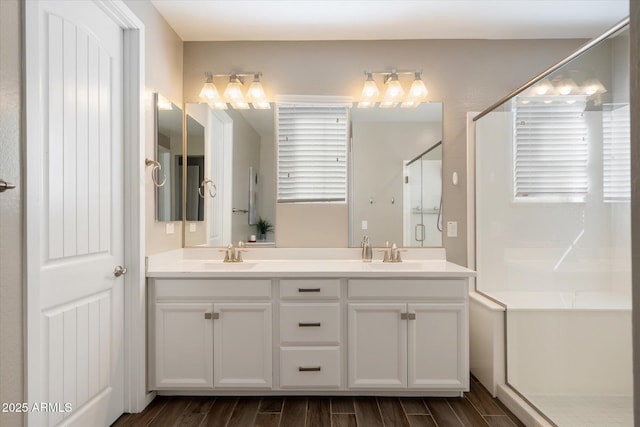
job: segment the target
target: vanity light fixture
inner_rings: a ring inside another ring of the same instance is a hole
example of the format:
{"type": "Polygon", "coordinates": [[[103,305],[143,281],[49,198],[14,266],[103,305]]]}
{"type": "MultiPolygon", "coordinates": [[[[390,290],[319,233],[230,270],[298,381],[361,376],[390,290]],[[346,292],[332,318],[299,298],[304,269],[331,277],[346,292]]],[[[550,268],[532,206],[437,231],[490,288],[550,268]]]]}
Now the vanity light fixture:
{"type": "Polygon", "coordinates": [[[358,104],[358,108],[370,108],[374,106],[379,96],[380,92],[374,80],[371,72],[364,71],[367,76],[367,80],[366,80],[362,91],[361,98],[358,104]]]}
{"type": "Polygon", "coordinates": [[[415,108],[426,99],[428,91],[422,79],[422,70],[393,70],[373,71],[364,71],[367,78],[362,91],[361,98],[358,104],[358,108],[371,108],[379,101],[379,108],[393,108],[400,104],[404,108],[415,108]],[[405,98],[405,91],[398,77],[398,75],[410,74],[414,76],[414,80],[408,93],[405,98]],[[378,100],[380,92],[373,78],[374,73],[383,75],[383,80],[385,87],[384,94],[381,100],[378,100]]]}
{"type": "Polygon", "coordinates": [[[200,97],[203,102],[207,102],[211,108],[218,109],[227,109],[227,103],[231,105],[234,109],[248,109],[250,102],[254,109],[271,109],[260,80],[262,73],[252,71],[248,72],[244,72],[218,73],[204,72],[207,79],[200,92],[200,97]],[[228,83],[221,97],[213,82],[213,77],[228,77],[228,83]],[[243,93],[244,78],[248,76],[253,76],[253,81],[246,94],[246,99],[243,93]]]}

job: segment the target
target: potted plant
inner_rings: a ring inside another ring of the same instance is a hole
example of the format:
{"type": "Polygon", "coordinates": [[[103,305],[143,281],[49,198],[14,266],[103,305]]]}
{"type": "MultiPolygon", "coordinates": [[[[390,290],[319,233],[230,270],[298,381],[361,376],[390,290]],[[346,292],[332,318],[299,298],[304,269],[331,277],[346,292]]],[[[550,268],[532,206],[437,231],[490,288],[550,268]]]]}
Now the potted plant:
{"type": "Polygon", "coordinates": [[[266,234],[272,231],[274,227],[273,226],[268,220],[264,219],[260,216],[259,219],[257,223],[256,224],[257,232],[259,240],[266,240],[266,234]]]}

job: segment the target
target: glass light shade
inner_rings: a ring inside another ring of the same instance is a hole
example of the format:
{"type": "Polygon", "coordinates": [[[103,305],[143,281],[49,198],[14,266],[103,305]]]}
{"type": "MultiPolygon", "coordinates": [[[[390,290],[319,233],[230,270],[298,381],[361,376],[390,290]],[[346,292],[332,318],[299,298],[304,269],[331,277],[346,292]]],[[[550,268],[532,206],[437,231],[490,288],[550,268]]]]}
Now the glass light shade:
{"type": "Polygon", "coordinates": [[[362,100],[358,102],[357,107],[360,108],[370,108],[374,107],[375,103],[375,102],[370,101],[366,100],[362,100]]]}
{"type": "Polygon", "coordinates": [[[377,99],[380,93],[375,81],[371,80],[366,80],[361,95],[361,99],[375,102],[377,99]]]}
{"type": "Polygon", "coordinates": [[[221,100],[212,100],[208,102],[208,104],[211,108],[220,110],[224,110],[228,109],[226,102],[225,102],[221,100]]]}
{"type": "Polygon", "coordinates": [[[408,97],[413,100],[422,100],[427,97],[428,92],[427,88],[422,80],[417,79],[413,81],[413,82],[409,91],[408,97]]]}
{"type": "Polygon", "coordinates": [[[228,102],[232,103],[238,101],[244,102],[244,97],[241,88],[241,84],[236,80],[231,80],[227,85],[224,93],[224,97],[228,102]]]}
{"type": "Polygon", "coordinates": [[[423,102],[417,100],[411,99],[407,99],[401,103],[401,108],[415,108],[423,102]]]}
{"type": "Polygon", "coordinates": [[[538,83],[535,87],[535,94],[541,96],[550,93],[553,88],[552,84],[546,79],[538,83]]]}
{"type": "Polygon", "coordinates": [[[207,101],[213,99],[217,99],[219,98],[219,94],[215,86],[212,82],[206,82],[203,86],[200,92],[199,96],[202,100],[207,101]]]}
{"type": "Polygon", "coordinates": [[[577,85],[576,84],[572,79],[569,78],[567,79],[562,80],[557,88],[559,94],[562,95],[568,95],[575,91],[577,89],[577,85]]]}
{"type": "Polygon", "coordinates": [[[255,110],[256,109],[271,109],[271,107],[270,103],[266,101],[257,102],[253,101],[252,104],[255,110]]]}
{"type": "Polygon", "coordinates": [[[249,109],[249,104],[243,99],[244,100],[239,100],[231,102],[230,101],[231,106],[235,109],[249,109]]]}
{"type": "Polygon", "coordinates": [[[247,98],[252,102],[261,102],[266,101],[266,96],[263,88],[260,82],[254,81],[250,86],[247,94],[247,98]]]}
{"type": "Polygon", "coordinates": [[[404,94],[404,91],[401,85],[396,76],[396,77],[388,82],[383,101],[396,102],[396,103],[400,101],[404,94]]]}
{"type": "Polygon", "coordinates": [[[398,104],[398,102],[397,101],[389,100],[384,100],[380,102],[379,107],[382,108],[395,108],[398,104]]]}
{"type": "Polygon", "coordinates": [[[584,82],[583,89],[583,93],[589,96],[597,94],[601,94],[607,91],[603,84],[597,79],[590,79],[584,82]]]}

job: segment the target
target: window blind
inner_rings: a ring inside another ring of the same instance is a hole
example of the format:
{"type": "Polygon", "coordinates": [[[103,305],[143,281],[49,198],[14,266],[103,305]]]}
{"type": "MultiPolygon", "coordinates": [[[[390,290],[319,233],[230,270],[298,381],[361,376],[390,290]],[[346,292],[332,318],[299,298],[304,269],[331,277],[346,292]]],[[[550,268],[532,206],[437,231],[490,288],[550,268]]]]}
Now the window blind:
{"type": "Polygon", "coordinates": [[[326,104],[285,104],[277,104],[278,202],[286,203],[305,202],[346,202],[347,186],[348,107],[344,105],[326,104]]]}
{"type": "Polygon", "coordinates": [[[577,101],[573,104],[563,103],[546,104],[542,103],[518,104],[515,110],[514,189],[516,200],[535,199],[546,201],[582,201],[588,192],[588,177],[587,173],[588,153],[587,131],[584,117],[585,101],[577,101]]]}
{"type": "Polygon", "coordinates": [[[630,112],[629,105],[627,104],[620,107],[604,112],[603,117],[603,195],[604,201],[610,202],[621,201],[629,201],[631,189],[630,160],[630,112]]]}

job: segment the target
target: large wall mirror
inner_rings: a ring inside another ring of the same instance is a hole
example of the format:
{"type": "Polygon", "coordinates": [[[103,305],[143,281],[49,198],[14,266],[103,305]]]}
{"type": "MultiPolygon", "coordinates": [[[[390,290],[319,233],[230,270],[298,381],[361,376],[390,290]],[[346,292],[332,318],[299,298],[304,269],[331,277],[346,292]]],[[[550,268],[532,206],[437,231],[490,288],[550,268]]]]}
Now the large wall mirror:
{"type": "MultiPolygon", "coordinates": [[[[359,246],[363,236],[368,235],[375,246],[382,246],[386,240],[407,246],[442,246],[441,228],[442,103],[424,103],[414,109],[351,109],[352,125],[350,215],[350,246],[359,246]]],[[[267,233],[260,241],[258,229],[254,223],[261,219],[275,225],[276,175],[274,110],[236,110],[214,111],[205,104],[188,104],[185,108],[187,116],[187,155],[203,155],[204,173],[198,180],[211,180],[216,186],[217,194],[213,199],[207,188],[202,220],[188,217],[185,223],[185,246],[220,246],[257,236],[255,245],[276,246],[273,232],[267,233]],[[190,117],[203,127],[189,127],[190,117]],[[199,145],[192,151],[191,143],[199,145]],[[204,134],[204,145],[201,137],[195,135],[204,134]]]]}
{"type": "Polygon", "coordinates": [[[368,235],[372,246],[383,246],[386,240],[407,247],[442,246],[441,206],[442,192],[442,103],[424,103],[415,108],[365,109],[352,108],[351,114],[352,130],[351,172],[352,192],[350,199],[350,246],[359,246],[364,235],[368,235]]]}
{"type": "Polygon", "coordinates": [[[156,187],[156,221],[181,221],[183,204],[182,189],[182,176],[181,165],[183,153],[183,114],[182,109],[159,94],[154,94],[154,101],[156,116],[156,159],[161,168],[157,172],[156,179],[161,186],[156,187]]]}

